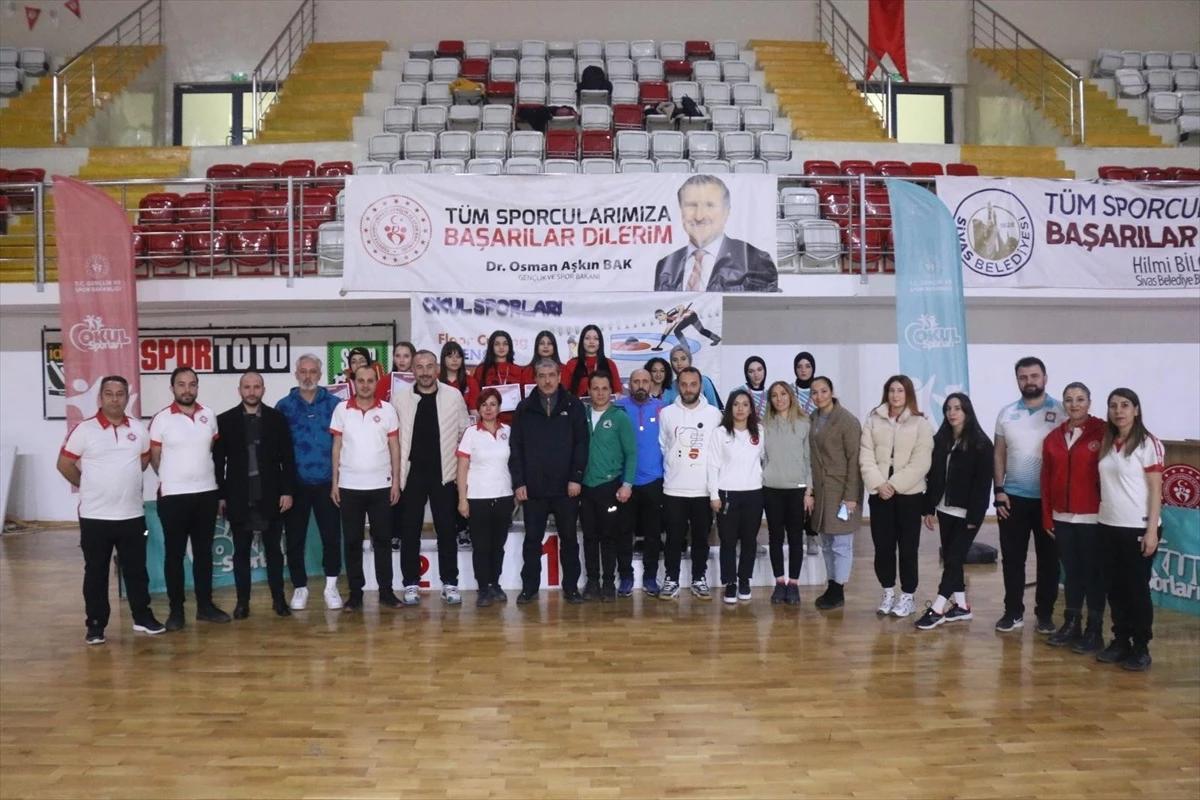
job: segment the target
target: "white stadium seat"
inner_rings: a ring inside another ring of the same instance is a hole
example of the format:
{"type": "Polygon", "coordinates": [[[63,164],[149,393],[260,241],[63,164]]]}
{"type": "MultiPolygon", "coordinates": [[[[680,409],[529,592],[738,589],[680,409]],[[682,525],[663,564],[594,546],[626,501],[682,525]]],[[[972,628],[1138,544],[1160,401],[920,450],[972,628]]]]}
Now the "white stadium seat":
{"type": "Polygon", "coordinates": [[[373,134],[368,140],[368,152],[367,156],[369,160],[378,162],[389,163],[400,158],[401,151],[401,138],[399,134],[393,133],[373,134]]]}
{"type": "Polygon", "coordinates": [[[423,131],[416,131],[403,134],[403,146],[404,158],[407,160],[428,161],[435,157],[436,151],[437,137],[433,132],[423,131]]]}
{"type": "Polygon", "coordinates": [[[602,158],[586,158],[581,161],[581,171],[586,174],[614,174],[617,170],[617,165],[615,160],[602,158]]]}
{"type": "Polygon", "coordinates": [[[767,161],[780,160],[787,160],[791,158],[791,138],[786,134],[779,132],[768,131],[757,134],[758,153],[760,158],[767,161]]]}
{"type": "Polygon", "coordinates": [[[503,160],[492,158],[476,158],[469,161],[467,165],[467,174],[490,175],[500,175],[503,171],[503,160]]]}
{"type": "Polygon", "coordinates": [[[504,159],[507,155],[508,147],[508,133],[503,131],[482,130],[474,135],[474,153],[476,158],[504,159]]]}
{"type": "Polygon", "coordinates": [[[504,168],[504,173],[510,175],[526,175],[541,174],[543,170],[542,166],[542,162],[540,158],[524,156],[510,157],[505,163],[504,168]]]}
{"type": "Polygon", "coordinates": [[[621,159],[619,162],[619,171],[622,173],[652,173],[656,171],[655,162],[649,159],[621,159]]]}
{"type": "Polygon", "coordinates": [[[544,173],[549,174],[576,174],[579,170],[579,162],[572,159],[548,159],[544,162],[543,169],[544,173]]]}

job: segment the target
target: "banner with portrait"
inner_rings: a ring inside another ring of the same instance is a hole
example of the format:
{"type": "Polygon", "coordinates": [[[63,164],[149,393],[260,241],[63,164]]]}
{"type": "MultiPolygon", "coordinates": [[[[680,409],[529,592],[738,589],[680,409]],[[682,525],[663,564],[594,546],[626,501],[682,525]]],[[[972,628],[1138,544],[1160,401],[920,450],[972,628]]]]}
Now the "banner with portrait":
{"type": "Polygon", "coordinates": [[[483,360],[491,333],[503,329],[512,339],[516,364],[523,366],[531,363],[538,333],[549,330],[556,338],[563,363],[579,354],[581,329],[590,324],[598,326],[603,334],[605,355],[616,363],[623,384],[633,370],[642,367],[651,357],[669,358],[671,349],[680,344],[690,351],[693,365],[720,386],[720,341],[723,334],[722,301],[720,295],[701,293],[649,293],[549,294],[532,296],[456,295],[414,294],[411,301],[412,339],[417,347],[438,353],[449,340],[461,344],[468,367],[475,367],[483,360]]]}
{"type": "Polygon", "coordinates": [[[732,292],[777,292],[776,243],[777,180],[772,175],[620,174],[613,175],[521,176],[361,175],[346,179],[344,291],[460,291],[484,287],[502,295],[539,293],[685,291],[732,292]]]}
{"type": "Polygon", "coordinates": [[[1136,290],[1196,297],[1200,290],[1200,186],[1175,186],[1128,182],[1105,183],[1017,178],[938,177],[937,195],[954,216],[962,255],[965,288],[1067,288],[1136,290]]]}

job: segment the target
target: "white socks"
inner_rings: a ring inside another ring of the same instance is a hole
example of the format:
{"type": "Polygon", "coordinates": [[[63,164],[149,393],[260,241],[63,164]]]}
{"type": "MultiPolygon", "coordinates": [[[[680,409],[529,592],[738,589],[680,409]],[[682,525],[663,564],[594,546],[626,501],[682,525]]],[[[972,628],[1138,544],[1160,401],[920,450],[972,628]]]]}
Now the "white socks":
{"type": "Polygon", "coordinates": [[[966,609],[970,606],[968,606],[965,592],[954,592],[954,601],[957,606],[963,609],[966,609]]]}
{"type": "Polygon", "coordinates": [[[948,603],[948,599],[938,594],[932,605],[933,612],[940,615],[944,613],[948,603]]]}
{"type": "Polygon", "coordinates": [[[338,579],[336,576],[332,577],[326,576],[326,589],[336,588],[338,579]]]}

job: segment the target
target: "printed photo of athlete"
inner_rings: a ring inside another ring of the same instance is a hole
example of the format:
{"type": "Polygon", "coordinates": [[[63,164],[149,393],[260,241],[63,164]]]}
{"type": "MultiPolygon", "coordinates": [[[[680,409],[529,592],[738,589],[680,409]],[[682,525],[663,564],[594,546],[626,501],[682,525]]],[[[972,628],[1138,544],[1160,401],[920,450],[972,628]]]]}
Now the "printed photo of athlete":
{"type": "Polygon", "coordinates": [[[652,352],[661,352],[668,336],[674,335],[678,343],[691,350],[690,343],[683,332],[686,327],[693,327],[702,336],[707,337],[713,346],[720,343],[721,337],[712,332],[704,326],[699,316],[690,303],[685,306],[678,305],[668,310],[660,309],[655,309],[655,319],[666,325],[659,342],[652,348],[652,352]]]}

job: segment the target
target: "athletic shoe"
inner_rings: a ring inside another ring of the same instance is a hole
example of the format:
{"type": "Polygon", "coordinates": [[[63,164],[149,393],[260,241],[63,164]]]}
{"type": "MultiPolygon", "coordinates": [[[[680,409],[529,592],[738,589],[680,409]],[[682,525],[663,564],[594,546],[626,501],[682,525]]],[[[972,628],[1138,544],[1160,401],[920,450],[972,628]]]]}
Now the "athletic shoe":
{"type": "Polygon", "coordinates": [[[670,579],[666,579],[663,584],[657,596],[661,600],[666,601],[676,599],[680,591],[680,586],[678,582],[670,579]]]}
{"type": "Polygon", "coordinates": [[[693,595],[699,599],[707,601],[712,599],[709,587],[706,578],[702,577],[697,580],[693,580],[690,587],[693,595]]]}
{"type": "Polygon", "coordinates": [[[327,609],[336,610],[343,608],[344,604],[339,592],[336,586],[329,586],[324,591],[324,598],[327,609]]]}
{"type": "Polygon", "coordinates": [[[776,582],[770,598],[770,603],[774,605],[785,603],[787,594],[787,584],[782,582],[776,582]]]}
{"type": "Polygon", "coordinates": [[[634,587],[634,583],[632,578],[622,578],[618,584],[616,592],[619,597],[629,597],[632,595],[634,587]]]}
{"type": "Polygon", "coordinates": [[[477,608],[483,608],[490,607],[493,603],[493,597],[489,587],[483,587],[478,592],[477,600],[475,604],[477,608]]]}
{"type": "Polygon", "coordinates": [[[896,600],[894,590],[895,589],[889,588],[883,590],[881,601],[876,612],[878,616],[885,616],[889,614],[895,605],[896,600]]]}
{"type": "Polygon", "coordinates": [[[970,606],[964,608],[953,604],[945,613],[945,622],[966,621],[971,620],[973,617],[970,606]]]}
{"type": "Polygon", "coordinates": [[[148,609],[144,614],[134,619],[133,631],[154,635],[163,634],[166,630],[166,626],[159,622],[148,609]]]}
{"type": "Polygon", "coordinates": [[[920,630],[931,630],[946,622],[946,615],[935,612],[932,608],[932,604],[927,604],[925,612],[915,624],[915,627],[920,630]]]}
{"type": "Polygon", "coordinates": [[[606,583],[602,585],[599,598],[602,603],[608,603],[615,602],[617,594],[614,584],[610,583],[606,583]]]}
{"type": "Polygon", "coordinates": [[[1122,641],[1117,639],[1113,639],[1109,646],[1099,653],[1096,657],[1097,661],[1103,663],[1121,663],[1127,660],[1134,655],[1134,650],[1128,640],[1122,641]]]}
{"type": "Polygon", "coordinates": [[[763,555],[767,555],[769,551],[767,545],[762,544],[758,544],[756,548],[756,554],[760,556],[763,555]]]}
{"type": "Polygon", "coordinates": [[[518,596],[516,601],[517,605],[524,605],[537,602],[538,596],[538,591],[529,591],[523,590],[518,596]]]}
{"type": "Polygon", "coordinates": [[[737,598],[741,601],[749,601],[753,597],[749,580],[743,579],[739,579],[737,583],[737,598]]]}
{"type": "Polygon", "coordinates": [[[736,604],[738,599],[737,596],[737,588],[736,583],[729,583],[724,586],[723,599],[726,604],[736,604]]]}
{"type": "Polygon", "coordinates": [[[1099,652],[1104,649],[1104,645],[1102,631],[1098,629],[1092,629],[1085,632],[1082,638],[1077,641],[1069,648],[1072,653],[1079,654],[1094,654],[1099,652]]]}
{"type": "Polygon", "coordinates": [[[787,586],[784,601],[785,604],[790,605],[800,605],[801,599],[800,592],[798,584],[793,584],[789,583],[787,586]]]}
{"type": "Polygon", "coordinates": [[[472,543],[469,531],[465,530],[457,532],[456,537],[457,549],[461,551],[468,551],[472,549],[472,543]]]}
{"type": "Polygon", "coordinates": [[[177,631],[183,628],[185,624],[185,617],[183,609],[173,609],[170,612],[165,625],[167,632],[177,631]]]}
{"type": "Polygon", "coordinates": [[[902,593],[891,612],[895,617],[902,618],[910,616],[913,612],[915,604],[915,600],[913,595],[908,593],[902,593]]]}
{"type": "Polygon", "coordinates": [[[1035,630],[1037,634],[1049,636],[1055,633],[1056,629],[1052,617],[1048,616],[1044,617],[1038,617],[1035,630]]]}
{"type": "Polygon", "coordinates": [[[356,593],[352,592],[343,607],[343,612],[351,612],[360,611],[363,606],[363,598],[361,593],[356,593]]]}
{"type": "Polygon", "coordinates": [[[385,607],[394,609],[400,607],[401,603],[399,599],[395,596],[394,592],[385,593],[381,592],[379,598],[379,605],[385,607]]]}
{"type": "Polygon", "coordinates": [[[420,594],[419,585],[405,585],[402,600],[403,605],[408,606],[418,606],[420,603],[420,594]]]}
{"type": "Polygon", "coordinates": [[[1127,671],[1137,672],[1144,671],[1152,664],[1152,660],[1146,645],[1138,645],[1133,648],[1132,653],[1128,658],[1121,663],[1121,668],[1127,671]]]}
{"type": "Polygon", "coordinates": [[[282,597],[273,600],[272,608],[278,617],[289,617],[292,615],[289,607],[282,597]]]}
{"type": "Polygon", "coordinates": [[[456,606],[462,604],[462,599],[457,585],[447,584],[442,587],[441,593],[441,597],[446,605],[456,606]]]}
{"type": "Polygon", "coordinates": [[[820,555],[818,537],[809,535],[807,543],[807,555],[812,556],[820,555]]]}
{"type": "Polygon", "coordinates": [[[507,595],[498,584],[492,584],[489,588],[490,593],[494,600],[500,603],[507,603],[508,599],[507,595]]]}
{"type": "Polygon", "coordinates": [[[814,605],[820,610],[832,610],[844,606],[844,585],[833,581],[829,581],[826,592],[817,598],[814,605]]]}
{"type": "Polygon", "coordinates": [[[600,585],[598,580],[588,579],[585,583],[582,594],[583,601],[590,602],[600,599],[600,585]]]}
{"type": "Polygon", "coordinates": [[[642,586],[644,593],[650,596],[655,597],[659,596],[661,589],[659,584],[656,578],[650,577],[643,580],[642,586]]]}
{"type": "MultiPolygon", "coordinates": [[[[393,552],[399,552],[401,548],[400,541],[400,537],[393,537],[391,540],[391,548],[393,552]]],[[[367,542],[364,542],[364,551],[366,548],[367,542]]]]}
{"type": "Polygon", "coordinates": [[[98,626],[88,626],[84,642],[88,645],[99,645],[104,644],[106,640],[103,628],[98,626]]]}
{"type": "Polygon", "coordinates": [[[214,623],[227,623],[231,621],[230,615],[218,607],[213,604],[197,609],[195,617],[198,621],[202,621],[214,623]]]}
{"type": "Polygon", "coordinates": [[[1024,624],[1023,617],[1015,617],[1007,612],[995,625],[995,630],[1002,632],[1010,632],[1022,628],[1024,624]]]}
{"type": "Polygon", "coordinates": [[[583,599],[578,588],[574,586],[562,588],[562,593],[566,603],[574,605],[583,603],[583,599]]]}
{"type": "Polygon", "coordinates": [[[294,589],[290,605],[292,610],[304,610],[307,604],[309,591],[306,587],[298,587],[294,589]]]}

